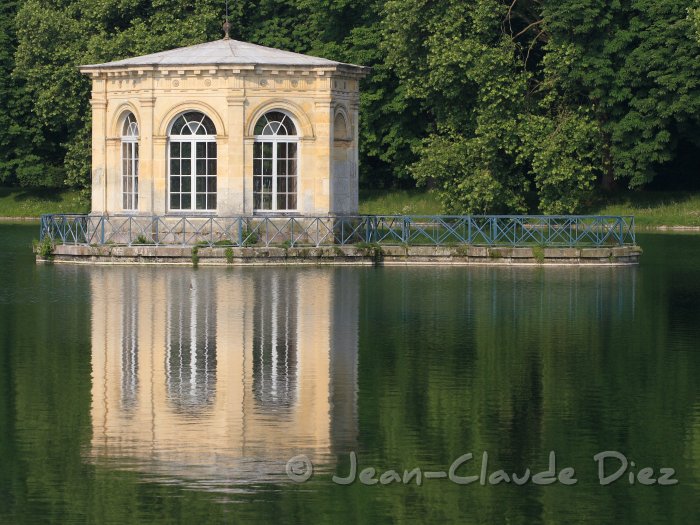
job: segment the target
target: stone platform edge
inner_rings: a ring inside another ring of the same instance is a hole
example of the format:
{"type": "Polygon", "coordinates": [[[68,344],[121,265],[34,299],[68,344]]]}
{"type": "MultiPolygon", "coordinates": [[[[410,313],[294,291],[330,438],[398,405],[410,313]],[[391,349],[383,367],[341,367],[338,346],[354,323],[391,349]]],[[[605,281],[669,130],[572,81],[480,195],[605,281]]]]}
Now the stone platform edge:
{"type": "Polygon", "coordinates": [[[638,264],[642,251],[639,246],[588,248],[550,248],[459,246],[373,246],[273,247],[238,247],[234,248],[216,247],[197,247],[197,254],[193,255],[193,247],[169,246],[97,246],[57,245],[50,259],[37,258],[37,262],[100,264],[112,265],[127,264],[192,265],[207,266],[264,265],[471,265],[479,264],[498,265],[588,265],[608,266],[638,264]]]}

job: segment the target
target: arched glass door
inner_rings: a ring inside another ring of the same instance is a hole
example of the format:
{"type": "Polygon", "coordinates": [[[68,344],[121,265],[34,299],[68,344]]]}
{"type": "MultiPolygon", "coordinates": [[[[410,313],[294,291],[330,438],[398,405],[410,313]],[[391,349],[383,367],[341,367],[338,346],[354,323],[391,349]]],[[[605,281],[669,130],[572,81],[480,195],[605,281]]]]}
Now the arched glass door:
{"type": "Polygon", "coordinates": [[[262,116],[256,124],[255,129],[253,180],[253,205],[254,211],[295,211],[297,207],[298,175],[298,139],[296,127],[288,115],[280,111],[271,111],[262,116]]]}
{"type": "Polygon", "coordinates": [[[195,210],[199,211],[216,210],[217,204],[217,154],[216,129],[210,118],[200,112],[188,112],[181,115],[173,122],[169,135],[169,209],[175,211],[195,210]]]}

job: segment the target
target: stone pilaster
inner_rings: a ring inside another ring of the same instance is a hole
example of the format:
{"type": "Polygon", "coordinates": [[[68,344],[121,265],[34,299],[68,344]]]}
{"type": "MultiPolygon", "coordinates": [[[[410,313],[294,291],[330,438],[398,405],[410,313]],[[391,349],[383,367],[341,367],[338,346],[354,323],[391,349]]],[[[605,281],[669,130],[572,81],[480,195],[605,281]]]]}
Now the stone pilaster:
{"type": "Polygon", "coordinates": [[[141,120],[140,124],[139,167],[139,203],[138,210],[139,214],[144,214],[149,215],[154,208],[155,192],[155,184],[154,180],[156,172],[154,169],[154,144],[153,140],[154,130],[154,114],[155,98],[150,97],[140,99],[141,120]]]}
{"type": "Polygon", "coordinates": [[[106,78],[102,75],[94,75],[93,80],[91,104],[92,108],[92,210],[93,214],[103,214],[107,209],[106,159],[107,111],[106,78]]]}

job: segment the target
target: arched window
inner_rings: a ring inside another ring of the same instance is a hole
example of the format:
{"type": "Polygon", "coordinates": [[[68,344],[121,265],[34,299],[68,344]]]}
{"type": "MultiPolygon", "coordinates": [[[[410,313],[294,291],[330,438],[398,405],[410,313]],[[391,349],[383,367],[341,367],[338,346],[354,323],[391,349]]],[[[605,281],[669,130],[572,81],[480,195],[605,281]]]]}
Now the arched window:
{"type": "Polygon", "coordinates": [[[138,210],[138,181],[139,159],[139,130],[137,121],[132,113],[128,113],[124,121],[121,140],[122,144],[121,152],[122,158],[122,184],[123,206],[124,210],[138,210]]]}
{"type": "Polygon", "coordinates": [[[280,111],[271,111],[262,116],[256,124],[254,132],[255,136],[254,150],[253,183],[253,207],[255,211],[295,211],[297,207],[298,155],[298,138],[295,124],[287,114],[280,111]]]}
{"type": "Polygon", "coordinates": [[[169,210],[215,210],[217,206],[217,154],[216,129],[212,120],[201,112],[187,112],[176,118],[171,127],[169,135],[169,210]]]}

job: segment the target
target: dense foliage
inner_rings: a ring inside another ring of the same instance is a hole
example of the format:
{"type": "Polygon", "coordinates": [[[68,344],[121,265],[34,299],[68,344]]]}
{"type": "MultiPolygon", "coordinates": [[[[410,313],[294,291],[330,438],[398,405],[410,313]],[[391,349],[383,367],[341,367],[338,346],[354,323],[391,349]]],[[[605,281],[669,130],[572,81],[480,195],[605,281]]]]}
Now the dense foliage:
{"type": "MultiPolygon", "coordinates": [[[[674,177],[691,186],[699,171],[683,159],[700,157],[700,13],[694,0],[641,0],[634,2],[591,0],[388,0],[242,0],[230,3],[234,38],[374,67],[372,74],[362,85],[361,180],[365,186],[381,187],[412,184],[413,179],[437,189],[447,210],[477,212],[540,210],[551,214],[583,210],[594,187],[640,187],[674,177]]],[[[219,0],[13,0],[0,5],[0,183],[50,187],[64,185],[87,188],[89,181],[89,80],[79,74],[76,65],[118,59],[220,38],[223,2],[219,0]]]]}

